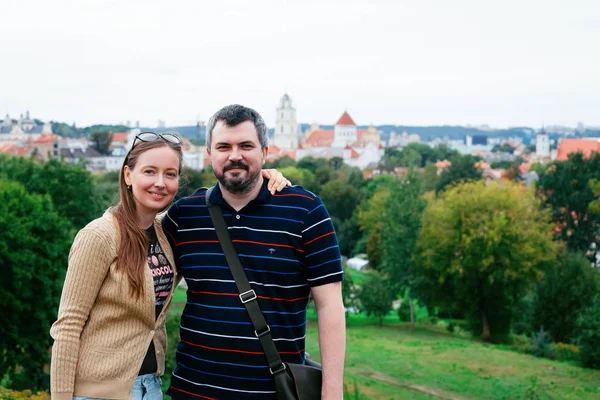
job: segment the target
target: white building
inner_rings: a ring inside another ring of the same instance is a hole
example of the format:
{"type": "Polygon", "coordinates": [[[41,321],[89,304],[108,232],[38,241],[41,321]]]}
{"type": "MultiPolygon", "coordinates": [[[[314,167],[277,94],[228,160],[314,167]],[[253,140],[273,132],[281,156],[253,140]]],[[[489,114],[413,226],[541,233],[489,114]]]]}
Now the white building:
{"type": "Polygon", "coordinates": [[[550,146],[549,137],[543,130],[540,134],[536,135],[536,155],[539,157],[549,157],[550,155],[550,146]]]}
{"type": "Polygon", "coordinates": [[[288,94],[284,94],[280,101],[278,108],[276,110],[276,126],[275,128],[273,144],[280,149],[297,149],[299,142],[299,134],[296,119],[296,110],[292,105],[292,101],[288,94]]]}
{"type": "Polygon", "coordinates": [[[344,147],[351,144],[355,143],[358,139],[358,135],[357,126],[347,112],[345,111],[338,121],[334,127],[334,139],[332,147],[344,147]]]}

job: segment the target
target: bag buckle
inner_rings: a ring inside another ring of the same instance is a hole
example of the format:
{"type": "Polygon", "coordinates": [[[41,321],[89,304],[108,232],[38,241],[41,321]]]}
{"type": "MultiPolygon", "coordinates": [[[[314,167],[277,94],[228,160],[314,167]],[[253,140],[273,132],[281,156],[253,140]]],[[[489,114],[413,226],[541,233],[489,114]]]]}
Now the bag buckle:
{"type": "Polygon", "coordinates": [[[269,370],[272,375],[276,375],[280,373],[285,371],[286,369],[286,365],[283,363],[281,363],[281,366],[277,369],[274,372],[272,368],[269,368],[269,370]]]}
{"type": "Polygon", "coordinates": [[[250,289],[250,290],[243,293],[239,294],[239,297],[242,303],[244,304],[250,301],[257,299],[257,296],[254,290],[252,289],[250,289]]]}
{"type": "Polygon", "coordinates": [[[259,333],[255,330],[254,332],[257,338],[259,338],[259,339],[265,335],[269,333],[270,333],[270,328],[268,324],[263,332],[259,333]]]}

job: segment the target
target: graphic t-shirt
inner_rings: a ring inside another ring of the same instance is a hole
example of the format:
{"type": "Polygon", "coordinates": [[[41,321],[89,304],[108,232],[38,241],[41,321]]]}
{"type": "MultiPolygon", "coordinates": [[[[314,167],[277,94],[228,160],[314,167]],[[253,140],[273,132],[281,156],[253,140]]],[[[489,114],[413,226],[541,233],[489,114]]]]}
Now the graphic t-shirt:
{"type": "MultiPolygon", "coordinates": [[[[154,225],[153,225],[145,231],[149,239],[149,247],[148,251],[147,262],[154,280],[154,288],[156,304],[155,317],[158,318],[170,293],[173,284],[174,274],[173,270],[169,262],[165,256],[159,243],[155,232],[154,225]]],[[[155,373],[157,369],[155,350],[152,340],[140,370],[139,375],[151,373],[155,373]]]]}

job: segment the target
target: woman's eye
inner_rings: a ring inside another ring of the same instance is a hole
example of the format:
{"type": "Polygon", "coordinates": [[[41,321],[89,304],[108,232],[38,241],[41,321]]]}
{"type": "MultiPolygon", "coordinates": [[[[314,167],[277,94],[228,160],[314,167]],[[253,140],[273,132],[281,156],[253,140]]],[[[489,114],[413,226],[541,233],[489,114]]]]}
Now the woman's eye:
{"type": "Polygon", "coordinates": [[[154,171],[150,169],[148,169],[143,172],[146,174],[152,174],[154,171]]]}
{"type": "Polygon", "coordinates": [[[177,176],[177,174],[172,172],[168,173],[167,172],[167,176],[171,178],[176,178],[177,176]]]}

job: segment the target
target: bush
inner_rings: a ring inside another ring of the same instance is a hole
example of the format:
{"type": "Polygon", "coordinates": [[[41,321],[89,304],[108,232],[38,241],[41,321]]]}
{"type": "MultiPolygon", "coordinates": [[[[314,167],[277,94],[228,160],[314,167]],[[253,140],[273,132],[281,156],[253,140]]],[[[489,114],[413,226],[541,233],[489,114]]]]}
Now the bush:
{"type": "Polygon", "coordinates": [[[47,391],[38,392],[35,394],[30,390],[17,391],[4,388],[0,386],[0,399],[5,400],[18,400],[22,399],[39,400],[49,400],[50,396],[47,391]]]}
{"type": "Polygon", "coordinates": [[[547,332],[542,329],[532,338],[532,347],[531,351],[535,356],[542,357],[547,357],[551,354],[550,351],[551,340],[547,332]]]}
{"type": "Polygon", "coordinates": [[[511,335],[511,342],[510,347],[514,350],[523,353],[528,354],[532,354],[532,339],[524,335],[511,335]]]}
{"type": "Polygon", "coordinates": [[[542,326],[548,331],[554,341],[558,342],[573,343],[577,340],[577,319],[583,310],[591,306],[596,293],[596,279],[597,273],[590,263],[585,254],[568,252],[563,255],[558,264],[547,272],[544,278],[537,287],[534,304],[533,322],[535,331],[542,326]]]}
{"type": "Polygon", "coordinates": [[[172,371],[176,368],[176,347],[180,340],[180,319],[181,317],[179,313],[175,313],[171,311],[167,316],[165,323],[167,334],[167,350],[165,356],[165,371],[162,379],[163,383],[162,388],[164,394],[170,385],[170,379],[172,371]]]}
{"type": "Polygon", "coordinates": [[[575,345],[559,342],[551,345],[551,350],[552,358],[556,360],[563,361],[579,361],[581,356],[579,347],[575,345]]]}
{"type": "Polygon", "coordinates": [[[600,369],[600,301],[597,297],[593,306],[585,310],[580,316],[578,320],[579,336],[578,341],[582,364],[586,367],[600,369]]]}
{"type": "Polygon", "coordinates": [[[398,316],[400,321],[405,322],[410,322],[410,307],[407,300],[401,302],[400,306],[397,311],[398,316]]]}

